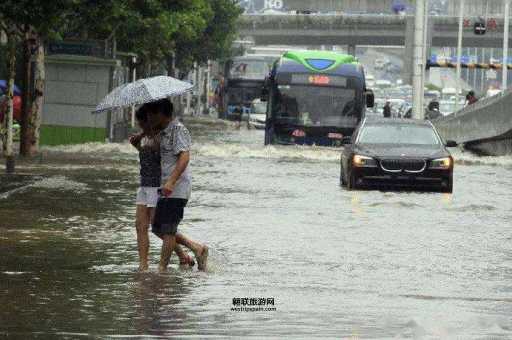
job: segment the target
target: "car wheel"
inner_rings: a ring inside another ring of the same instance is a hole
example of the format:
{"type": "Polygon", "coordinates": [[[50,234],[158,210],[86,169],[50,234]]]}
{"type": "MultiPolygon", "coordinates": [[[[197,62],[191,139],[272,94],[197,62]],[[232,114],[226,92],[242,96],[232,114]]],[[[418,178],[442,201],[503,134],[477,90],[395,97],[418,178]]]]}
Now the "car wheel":
{"type": "Polygon", "coordinates": [[[441,187],[441,192],[444,193],[453,193],[453,180],[451,177],[448,182],[448,185],[446,186],[441,187]]]}
{"type": "Polygon", "coordinates": [[[350,190],[356,190],[358,188],[357,183],[358,178],[357,177],[355,174],[350,173],[347,185],[347,188],[350,190]]]}
{"type": "Polygon", "coordinates": [[[346,186],[347,184],[347,182],[345,178],[345,175],[342,161],[340,161],[340,185],[342,186],[346,186]]]}
{"type": "Polygon", "coordinates": [[[347,184],[347,182],[344,175],[344,171],[342,167],[341,169],[340,174],[340,185],[342,186],[346,186],[347,184]]]}

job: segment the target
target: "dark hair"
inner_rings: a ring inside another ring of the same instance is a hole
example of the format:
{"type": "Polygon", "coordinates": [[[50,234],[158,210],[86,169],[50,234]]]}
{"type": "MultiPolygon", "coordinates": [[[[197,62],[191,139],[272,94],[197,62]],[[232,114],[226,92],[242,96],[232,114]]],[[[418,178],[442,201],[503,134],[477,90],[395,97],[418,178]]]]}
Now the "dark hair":
{"type": "Polygon", "coordinates": [[[163,99],[161,99],[158,103],[160,108],[160,112],[165,116],[167,117],[171,117],[173,116],[173,112],[174,110],[172,102],[169,99],[165,98],[163,99]]]}
{"type": "Polygon", "coordinates": [[[147,110],[152,113],[160,113],[169,118],[173,116],[173,105],[169,99],[168,98],[164,98],[157,101],[146,104],[145,106],[147,106],[147,110]]]}
{"type": "Polygon", "coordinates": [[[135,119],[136,117],[137,121],[143,122],[147,122],[148,118],[148,109],[147,104],[146,104],[137,109],[137,110],[135,114],[135,119]]]}

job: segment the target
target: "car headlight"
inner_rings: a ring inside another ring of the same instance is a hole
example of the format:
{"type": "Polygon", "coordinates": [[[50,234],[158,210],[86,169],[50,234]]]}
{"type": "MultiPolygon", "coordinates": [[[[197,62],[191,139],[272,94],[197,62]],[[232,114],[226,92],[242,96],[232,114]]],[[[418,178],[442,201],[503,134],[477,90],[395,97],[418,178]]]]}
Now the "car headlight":
{"type": "Polygon", "coordinates": [[[353,160],[353,166],[358,167],[377,167],[377,161],[371,157],[359,155],[354,155],[353,160]]]}
{"type": "Polygon", "coordinates": [[[444,170],[449,169],[452,167],[452,159],[449,157],[444,157],[446,158],[442,158],[436,159],[431,161],[429,169],[440,169],[444,170]]]}

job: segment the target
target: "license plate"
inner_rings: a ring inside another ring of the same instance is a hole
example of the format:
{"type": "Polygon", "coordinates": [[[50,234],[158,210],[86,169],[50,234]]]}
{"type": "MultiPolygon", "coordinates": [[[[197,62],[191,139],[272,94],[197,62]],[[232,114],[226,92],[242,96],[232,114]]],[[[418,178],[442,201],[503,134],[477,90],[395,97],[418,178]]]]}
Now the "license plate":
{"type": "Polygon", "coordinates": [[[401,180],[409,180],[412,178],[408,176],[398,175],[400,176],[396,176],[396,179],[401,180]]]}

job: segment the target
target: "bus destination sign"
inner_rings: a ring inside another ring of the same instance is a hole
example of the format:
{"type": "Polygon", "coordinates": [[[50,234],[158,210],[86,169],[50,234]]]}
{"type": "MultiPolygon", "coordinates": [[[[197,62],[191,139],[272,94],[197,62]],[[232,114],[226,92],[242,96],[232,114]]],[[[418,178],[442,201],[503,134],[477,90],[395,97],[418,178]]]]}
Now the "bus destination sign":
{"type": "Polygon", "coordinates": [[[313,85],[322,86],[343,87],[347,87],[347,77],[328,75],[322,75],[300,74],[293,74],[291,78],[291,85],[313,85]]]}

